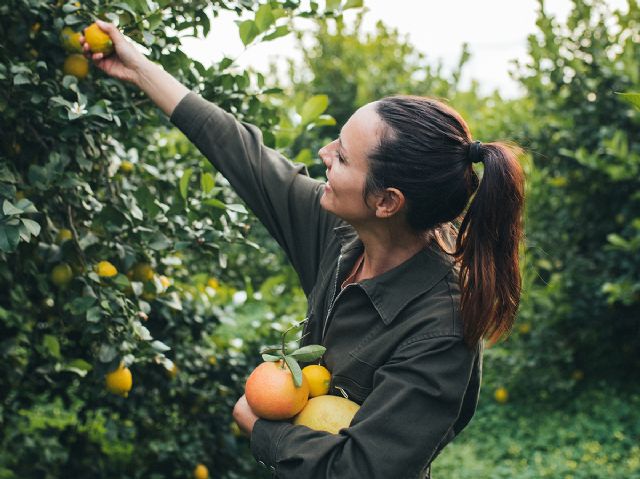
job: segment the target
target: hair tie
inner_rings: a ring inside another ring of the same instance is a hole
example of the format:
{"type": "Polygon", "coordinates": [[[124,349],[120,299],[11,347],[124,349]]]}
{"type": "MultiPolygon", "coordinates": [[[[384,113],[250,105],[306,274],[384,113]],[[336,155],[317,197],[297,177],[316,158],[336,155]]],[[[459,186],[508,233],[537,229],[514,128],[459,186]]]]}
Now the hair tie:
{"type": "Polygon", "coordinates": [[[469,144],[468,159],[471,163],[478,163],[483,161],[481,152],[482,142],[476,140],[469,144]]]}

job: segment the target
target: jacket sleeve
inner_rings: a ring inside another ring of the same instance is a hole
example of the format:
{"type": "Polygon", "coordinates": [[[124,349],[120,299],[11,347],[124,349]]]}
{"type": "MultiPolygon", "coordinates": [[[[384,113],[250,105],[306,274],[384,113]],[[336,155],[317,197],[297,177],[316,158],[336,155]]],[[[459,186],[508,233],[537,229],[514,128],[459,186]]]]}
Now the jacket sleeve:
{"type": "Polygon", "coordinates": [[[326,237],[339,222],[338,218],[322,210],[319,203],[323,187],[322,183],[309,177],[304,166],[290,162],[277,152],[263,145],[261,131],[255,126],[237,121],[234,116],[194,93],[189,93],[178,104],[171,116],[171,120],[195,145],[222,175],[226,177],[236,192],[245,202],[284,250],[299,276],[305,293],[309,293],[315,281],[317,270],[326,242],[326,237]]]}
{"type": "Polygon", "coordinates": [[[402,478],[413,479],[432,461],[440,443],[446,438],[459,415],[464,395],[469,382],[476,352],[470,351],[459,336],[447,336],[427,339],[417,338],[402,345],[390,361],[375,371],[373,388],[354,418],[351,425],[335,435],[288,423],[259,419],[255,424],[251,438],[251,448],[256,460],[270,468],[281,479],[347,479],[353,477],[353,471],[358,471],[358,476],[374,479],[402,478]]]}

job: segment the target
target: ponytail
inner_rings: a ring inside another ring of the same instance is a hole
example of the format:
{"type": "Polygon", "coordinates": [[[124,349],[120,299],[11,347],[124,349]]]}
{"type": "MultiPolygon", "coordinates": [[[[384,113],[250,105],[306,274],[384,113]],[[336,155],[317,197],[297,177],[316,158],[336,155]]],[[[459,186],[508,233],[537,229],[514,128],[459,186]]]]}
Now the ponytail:
{"type": "Polygon", "coordinates": [[[477,344],[482,338],[488,338],[493,342],[511,331],[519,303],[521,288],[521,278],[519,268],[519,247],[522,236],[522,216],[524,201],[524,175],[517,158],[519,152],[503,143],[480,144],[476,142],[468,145],[476,151],[469,154],[484,164],[483,176],[459,228],[454,255],[460,263],[461,311],[464,327],[465,342],[470,346],[477,344]]]}
{"type": "Polygon", "coordinates": [[[401,189],[407,201],[406,222],[416,232],[433,234],[443,250],[454,256],[460,266],[461,306],[465,343],[473,349],[482,338],[494,340],[511,330],[519,302],[521,283],[518,254],[522,233],[522,214],[524,198],[524,176],[518,161],[517,150],[502,143],[483,144],[472,140],[468,125],[455,110],[436,99],[412,96],[386,97],[376,103],[376,111],[385,124],[379,143],[369,154],[369,169],[363,195],[389,187],[401,189]],[[467,207],[460,226],[453,251],[441,242],[439,232],[461,216],[467,207]],[[474,163],[484,163],[484,173],[481,181],[472,167],[474,163]]]}

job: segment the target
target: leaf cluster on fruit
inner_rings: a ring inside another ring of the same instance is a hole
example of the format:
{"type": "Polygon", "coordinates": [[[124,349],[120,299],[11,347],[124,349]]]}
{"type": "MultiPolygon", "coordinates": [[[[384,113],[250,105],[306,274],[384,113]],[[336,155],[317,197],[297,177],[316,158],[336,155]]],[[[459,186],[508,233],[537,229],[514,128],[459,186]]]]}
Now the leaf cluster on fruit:
{"type": "Polygon", "coordinates": [[[287,353],[285,343],[285,338],[288,332],[301,326],[305,321],[293,326],[282,333],[281,338],[282,342],[280,348],[268,348],[260,352],[265,362],[283,361],[282,366],[286,365],[290,370],[296,387],[301,387],[303,378],[301,369],[297,361],[310,362],[322,357],[326,349],[324,346],[315,344],[307,345],[297,349],[293,352],[287,353]]]}

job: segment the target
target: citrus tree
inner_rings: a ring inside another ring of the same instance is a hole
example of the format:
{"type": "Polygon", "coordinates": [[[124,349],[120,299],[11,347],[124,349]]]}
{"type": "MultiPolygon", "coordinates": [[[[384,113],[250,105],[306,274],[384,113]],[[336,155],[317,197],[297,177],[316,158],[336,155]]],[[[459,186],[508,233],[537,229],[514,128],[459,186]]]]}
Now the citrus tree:
{"type": "MultiPolygon", "coordinates": [[[[257,477],[245,440],[231,427],[231,408],[242,391],[246,372],[259,360],[258,345],[272,330],[270,323],[279,318],[299,320],[303,304],[281,300],[295,282],[287,271],[269,272],[269,260],[284,264],[274,253],[260,255],[247,235],[255,222],[224,181],[140,91],[106,76],[90,65],[78,51],[78,34],[98,17],[115,23],[145,50],[148,56],[190,87],[243,119],[262,127],[266,143],[275,147],[282,112],[269,101],[276,89],[266,87],[263,75],[239,68],[228,57],[209,67],[188,58],[181,49],[182,36],[209,34],[211,17],[227,9],[238,16],[239,34],[245,45],[289,34],[296,17],[339,16],[343,9],[360,6],[360,1],[331,1],[305,6],[288,0],[183,2],[126,0],[114,3],[101,0],[61,1],[11,0],[0,5],[0,131],[0,477],[206,477],[211,470],[218,477],[257,477]],[[237,324],[253,333],[239,338],[237,324]]],[[[303,129],[324,113],[325,101],[312,98],[300,106],[307,112],[303,129]]]]}

